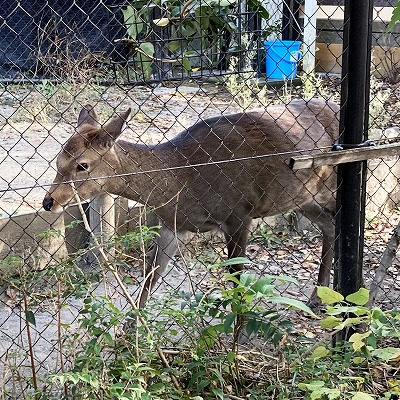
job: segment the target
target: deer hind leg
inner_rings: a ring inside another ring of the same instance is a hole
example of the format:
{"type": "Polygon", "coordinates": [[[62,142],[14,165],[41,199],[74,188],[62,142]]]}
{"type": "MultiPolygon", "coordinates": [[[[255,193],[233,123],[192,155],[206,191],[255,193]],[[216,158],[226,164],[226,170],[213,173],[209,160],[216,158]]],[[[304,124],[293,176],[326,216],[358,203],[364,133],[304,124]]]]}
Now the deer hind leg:
{"type": "MultiPolygon", "coordinates": [[[[306,206],[302,208],[302,213],[309,219],[316,224],[322,233],[322,254],[318,277],[318,286],[329,286],[334,255],[335,224],[334,223],[334,212],[317,204],[310,206],[306,206]]],[[[309,301],[309,306],[317,307],[320,303],[320,299],[318,298],[316,289],[315,287],[309,301]]]]}
{"type": "Polygon", "coordinates": [[[159,231],[159,236],[155,239],[153,252],[146,266],[144,280],[139,298],[139,307],[143,307],[148,299],[155,285],[163,274],[169,261],[174,257],[178,248],[178,242],[181,235],[174,231],[163,225],[159,231]]]}
{"type": "MultiPolygon", "coordinates": [[[[248,240],[250,226],[252,219],[251,217],[247,217],[243,219],[239,219],[238,217],[232,216],[227,219],[222,228],[224,233],[227,244],[228,256],[229,259],[237,257],[245,257],[246,253],[246,248],[248,240]]],[[[231,273],[237,272],[243,270],[243,264],[234,264],[229,267],[231,273]]]]}

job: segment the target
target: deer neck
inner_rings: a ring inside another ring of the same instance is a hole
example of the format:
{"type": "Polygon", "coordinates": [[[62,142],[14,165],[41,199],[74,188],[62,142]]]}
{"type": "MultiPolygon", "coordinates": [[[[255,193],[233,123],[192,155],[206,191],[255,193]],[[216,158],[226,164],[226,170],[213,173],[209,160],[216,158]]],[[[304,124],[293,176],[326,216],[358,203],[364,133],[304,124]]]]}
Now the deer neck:
{"type": "Polygon", "coordinates": [[[148,204],[152,206],[159,206],[172,200],[181,189],[182,184],[178,184],[177,175],[166,169],[166,160],[170,161],[175,158],[172,151],[170,155],[168,149],[163,149],[161,153],[154,147],[129,143],[124,141],[119,141],[115,146],[116,155],[118,159],[118,163],[115,169],[116,178],[111,180],[108,183],[107,191],[111,193],[125,197],[144,204],[148,204]]]}

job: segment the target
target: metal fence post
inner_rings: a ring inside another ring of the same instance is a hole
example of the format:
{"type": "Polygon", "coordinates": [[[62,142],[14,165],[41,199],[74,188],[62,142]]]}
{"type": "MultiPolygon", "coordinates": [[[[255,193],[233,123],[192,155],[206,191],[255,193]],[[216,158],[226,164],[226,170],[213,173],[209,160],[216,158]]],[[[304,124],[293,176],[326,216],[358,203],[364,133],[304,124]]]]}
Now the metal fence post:
{"type": "MultiPolygon", "coordinates": [[[[368,96],[366,96],[366,86],[369,87],[370,41],[368,37],[372,20],[372,13],[371,0],[346,0],[345,5],[343,70],[342,75],[341,119],[340,123],[341,131],[341,143],[359,144],[367,137],[366,122],[368,115],[368,96]]],[[[362,254],[363,245],[365,190],[365,180],[366,162],[354,162],[338,166],[338,190],[337,195],[338,213],[336,217],[335,266],[334,288],[345,296],[358,290],[362,284],[362,267],[363,263],[362,254]]],[[[343,334],[335,339],[343,339],[343,334]]]]}

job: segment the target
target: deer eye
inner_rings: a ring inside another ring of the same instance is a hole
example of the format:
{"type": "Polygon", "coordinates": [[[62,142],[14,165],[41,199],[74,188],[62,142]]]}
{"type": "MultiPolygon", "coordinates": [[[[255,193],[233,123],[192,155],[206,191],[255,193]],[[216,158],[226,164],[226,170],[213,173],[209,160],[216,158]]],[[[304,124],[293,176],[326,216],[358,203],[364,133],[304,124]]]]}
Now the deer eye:
{"type": "Polygon", "coordinates": [[[86,163],[81,163],[77,165],[77,171],[87,171],[88,169],[88,164],[86,163]]]}

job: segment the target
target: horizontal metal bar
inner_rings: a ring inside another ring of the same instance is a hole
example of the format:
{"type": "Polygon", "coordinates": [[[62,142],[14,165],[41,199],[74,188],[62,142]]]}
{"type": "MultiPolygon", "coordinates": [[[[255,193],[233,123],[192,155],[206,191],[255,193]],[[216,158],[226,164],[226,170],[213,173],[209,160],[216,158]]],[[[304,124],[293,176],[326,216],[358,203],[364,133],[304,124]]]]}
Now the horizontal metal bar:
{"type": "Polygon", "coordinates": [[[293,156],[290,160],[290,167],[295,170],[314,168],[325,165],[335,165],[360,161],[371,159],[400,155],[400,142],[395,142],[395,143],[379,145],[368,147],[350,149],[346,150],[334,151],[319,154],[298,156],[293,156]]]}

